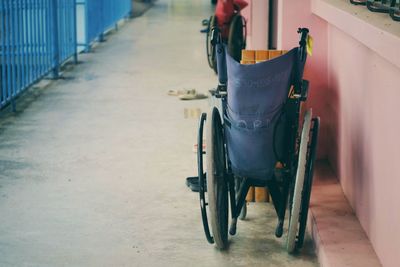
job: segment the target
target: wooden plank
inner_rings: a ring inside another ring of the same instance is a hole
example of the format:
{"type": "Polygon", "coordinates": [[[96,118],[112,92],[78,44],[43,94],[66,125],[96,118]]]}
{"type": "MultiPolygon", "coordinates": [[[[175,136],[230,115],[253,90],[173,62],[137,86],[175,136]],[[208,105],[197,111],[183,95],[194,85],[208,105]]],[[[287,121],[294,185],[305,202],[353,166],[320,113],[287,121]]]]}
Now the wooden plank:
{"type": "Polygon", "coordinates": [[[246,197],[246,201],[249,202],[254,202],[255,190],[255,188],[254,187],[250,187],[250,188],[246,197]]]}
{"type": "Polygon", "coordinates": [[[265,187],[256,187],[255,190],[255,202],[269,202],[269,193],[267,188],[265,187]]]}
{"type": "Polygon", "coordinates": [[[278,57],[282,55],[282,51],[280,50],[269,50],[269,59],[272,59],[278,57]]]}
{"type": "Polygon", "coordinates": [[[242,60],[245,61],[255,61],[255,51],[253,50],[242,50],[242,60]]]}
{"type": "Polygon", "coordinates": [[[243,60],[242,59],[240,63],[244,65],[248,65],[256,63],[254,62],[256,61],[243,60]]]}
{"type": "Polygon", "coordinates": [[[256,63],[257,63],[269,60],[269,51],[267,50],[257,50],[255,55],[255,59],[256,63]]]}

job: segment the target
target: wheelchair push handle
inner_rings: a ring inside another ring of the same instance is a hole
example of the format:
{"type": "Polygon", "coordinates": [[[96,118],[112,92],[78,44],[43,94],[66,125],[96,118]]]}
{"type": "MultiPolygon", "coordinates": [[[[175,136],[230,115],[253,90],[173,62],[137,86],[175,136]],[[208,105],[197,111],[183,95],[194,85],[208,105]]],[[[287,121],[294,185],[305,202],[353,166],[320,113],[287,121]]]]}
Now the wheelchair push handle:
{"type": "Polygon", "coordinates": [[[300,38],[299,45],[300,57],[301,61],[305,60],[306,56],[306,52],[307,38],[309,33],[309,29],[307,28],[299,28],[297,32],[300,34],[300,38]]]}
{"type": "Polygon", "coordinates": [[[210,38],[211,45],[215,47],[218,44],[222,43],[221,38],[221,36],[220,31],[218,27],[213,27],[209,30],[211,30],[211,40],[210,38]]]}

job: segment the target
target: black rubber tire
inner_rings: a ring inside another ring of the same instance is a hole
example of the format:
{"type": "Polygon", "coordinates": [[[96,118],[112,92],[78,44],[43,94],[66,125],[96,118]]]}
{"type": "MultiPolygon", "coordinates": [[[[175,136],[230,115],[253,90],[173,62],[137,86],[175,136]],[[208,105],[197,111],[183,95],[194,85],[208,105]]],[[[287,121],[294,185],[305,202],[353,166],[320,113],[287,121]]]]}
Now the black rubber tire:
{"type": "Polygon", "coordinates": [[[227,248],[228,242],[228,219],[229,215],[228,202],[228,186],[225,173],[226,173],[224,147],[222,127],[221,119],[217,108],[214,107],[207,115],[206,128],[207,172],[207,187],[211,225],[213,237],[216,247],[222,250],[223,249],[227,248]]]}
{"type": "Polygon", "coordinates": [[[318,141],[319,127],[319,118],[315,118],[311,132],[312,132],[310,143],[307,154],[306,172],[302,195],[302,201],[300,210],[299,229],[298,237],[296,245],[296,249],[302,248],[304,241],[306,229],[311,192],[312,188],[314,168],[314,165],[316,157],[316,150],[318,141]]]}
{"type": "Polygon", "coordinates": [[[216,57],[215,50],[211,43],[211,29],[212,29],[217,26],[217,21],[215,16],[211,16],[209,20],[208,28],[209,27],[206,37],[206,50],[207,60],[209,65],[211,69],[213,69],[216,74],[217,72],[217,62],[216,57]]]}
{"type": "Polygon", "coordinates": [[[288,253],[294,253],[296,249],[296,241],[298,236],[298,232],[300,212],[302,194],[303,188],[306,169],[307,150],[310,137],[311,120],[312,116],[312,110],[310,109],[305,112],[304,121],[302,129],[298,156],[297,171],[294,183],[293,196],[292,204],[290,208],[289,219],[288,234],[287,241],[286,245],[288,253]]]}
{"type": "Polygon", "coordinates": [[[240,62],[241,58],[241,53],[242,49],[245,49],[245,38],[244,28],[243,17],[239,15],[235,15],[232,19],[231,23],[230,24],[228,40],[227,47],[228,45],[228,53],[238,62],[240,62]]]}

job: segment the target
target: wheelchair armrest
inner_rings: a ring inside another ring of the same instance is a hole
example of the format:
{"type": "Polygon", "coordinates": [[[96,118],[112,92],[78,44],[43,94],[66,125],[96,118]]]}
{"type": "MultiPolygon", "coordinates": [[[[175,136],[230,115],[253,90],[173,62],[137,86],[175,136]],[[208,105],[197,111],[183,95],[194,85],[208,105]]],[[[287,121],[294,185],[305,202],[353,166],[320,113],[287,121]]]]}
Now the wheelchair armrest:
{"type": "Polygon", "coordinates": [[[300,101],[306,101],[308,96],[309,82],[308,80],[302,80],[300,96],[300,101]]]}

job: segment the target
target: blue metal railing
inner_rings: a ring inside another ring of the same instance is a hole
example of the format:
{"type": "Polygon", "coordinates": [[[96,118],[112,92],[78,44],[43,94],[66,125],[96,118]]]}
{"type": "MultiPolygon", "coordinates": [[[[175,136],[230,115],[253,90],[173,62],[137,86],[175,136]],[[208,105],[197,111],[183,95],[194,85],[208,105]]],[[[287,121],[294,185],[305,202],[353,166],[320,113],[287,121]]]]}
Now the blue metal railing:
{"type": "Polygon", "coordinates": [[[78,0],[76,1],[78,10],[81,10],[80,15],[84,17],[77,20],[81,21],[83,28],[80,32],[82,36],[79,41],[79,45],[84,47],[85,50],[89,50],[91,44],[95,41],[102,41],[104,32],[110,29],[117,26],[118,21],[129,15],[132,9],[132,0],[78,0]]]}
{"type": "Polygon", "coordinates": [[[60,65],[73,56],[76,58],[76,9],[74,0],[0,0],[0,109],[10,102],[14,105],[14,99],[23,91],[31,85],[51,72],[57,78],[60,65]]]}
{"type": "Polygon", "coordinates": [[[83,44],[85,49],[89,49],[91,44],[97,40],[101,40],[104,33],[112,27],[118,25],[118,21],[130,14],[132,7],[131,0],[0,0],[0,109],[10,103],[15,108],[14,99],[27,88],[50,73],[57,79],[60,66],[72,57],[77,62],[78,35],[84,36],[83,44]]]}

